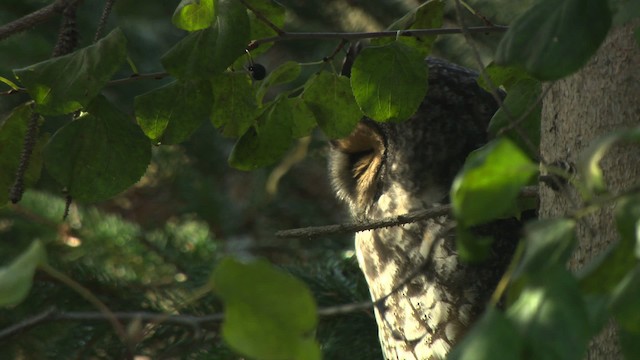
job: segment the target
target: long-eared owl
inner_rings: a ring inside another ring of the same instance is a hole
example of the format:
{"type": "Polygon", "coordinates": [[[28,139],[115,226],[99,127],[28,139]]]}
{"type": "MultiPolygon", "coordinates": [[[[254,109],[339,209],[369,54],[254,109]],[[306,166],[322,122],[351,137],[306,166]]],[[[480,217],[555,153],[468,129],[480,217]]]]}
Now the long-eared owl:
{"type": "MultiPolygon", "coordinates": [[[[347,204],[354,220],[372,220],[398,215],[447,203],[450,186],[468,154],[487,142],[487,124],[497,109],[495,99],[476,84],[477,75],[473,71],[430,57],[426,62],[429,68],[428,93],[416,113],[407,122],[379,123],[364,118],[350,136],[332,142],[330,154],[330,175],[336,195],[347,204]]],[[[409,224],[360,232],[355,235],[356,254],[374,301],[382,299],[374,309],[384,356],[388,359],[438,359],[444,357],[482,311],[512,255],[517,239],[517,234],[496,239],[491,260],[479,265],[470,265],[460,261],[456,252],[453,222],[448,215],[409,224]]]]}

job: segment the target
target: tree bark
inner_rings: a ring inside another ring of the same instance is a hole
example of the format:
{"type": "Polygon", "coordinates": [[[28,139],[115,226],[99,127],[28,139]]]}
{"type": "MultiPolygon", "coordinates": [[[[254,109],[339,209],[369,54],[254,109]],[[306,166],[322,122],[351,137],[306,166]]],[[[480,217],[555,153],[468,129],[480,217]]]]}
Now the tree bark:
{"type": "MultiPolygon", "coordinates": [[[[597,53],[584,68],[577,73],[553,84],[543,104],[541,131],[541,158],[548,162],[563,161],[576,164],[581,153],[598,138],[615,130],[632,128],[640,125],[640,47],[633,37],[633,31],[640,22],[636,21],[623,27],[613,29],[597,53]]],[[[613,205],[604,208],[581,221],[577,229],[578,247],[569,263],[571,270],[578,270],[618,238],[613,217],[613,205]]],[[[640,146],[614,146],[600,163],[609,189],[614,194],[623,191],[640,180],[640,146]]],[[[574,190],[556,192],[546,186],[541,186],[540,197],[540,218],[550,218],[563,216],[583,205],[579,196],[574,190]]],[[[617,359],[621,358],[613,321],[591,343],[586,359],[617,359]]]]}

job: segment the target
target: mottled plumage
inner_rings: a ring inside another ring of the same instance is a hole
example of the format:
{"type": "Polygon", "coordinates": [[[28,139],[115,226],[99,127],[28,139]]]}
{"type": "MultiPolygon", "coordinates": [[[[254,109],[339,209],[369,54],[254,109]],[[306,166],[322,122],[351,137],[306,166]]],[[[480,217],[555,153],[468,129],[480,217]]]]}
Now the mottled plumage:
{"type": "MultiPolygon", "coordinates": [[[[475,72],[435,59],[428,59],[429,73],[429,91],[414,117],[403,123],[377,123],[364,118],[350,137],[331,142],[330,173],[334,188],[339,198],[347,203],[354,218],[372,220],[411,212],[447,202],[450,184],[469,153],[487,142],[486,126],[498,106],[490,95],[477,86],[475,72]]],[[[496,242],[491,260],[478,266],[460,263],[456,251],[453,224],[447,216],[405,225],[356,233],[356,252],[360,266],[367,280],[373,301],[389,296],[375,311],[383,350],[387,359],[432,359],[443,358],[483,309],[512,254],[517,236],[500,237],[496,242]]]]}

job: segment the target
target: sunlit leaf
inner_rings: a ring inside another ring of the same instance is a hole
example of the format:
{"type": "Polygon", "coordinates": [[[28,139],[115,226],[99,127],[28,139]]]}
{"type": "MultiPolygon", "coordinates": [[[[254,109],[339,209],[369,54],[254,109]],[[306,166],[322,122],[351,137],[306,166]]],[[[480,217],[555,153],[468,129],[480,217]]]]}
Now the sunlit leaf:
{"type": "Polygon", "coordinates": [[[210,26],[215,18],[214,0],[182,0],[176,9],[172,17],[172,21],[175,26],[181,29],[190,31],[202,30],[210,26]]]}
{"type": "Polygon", "coordinates": [[[310,78],[307,83],[302,97],[308,107],[314,115],[319,126],[326,135],[330,138],[340,138],[349,135],[363,115],[356,103],[350,87],[348,78],[331,73],[326,72],[322,72],[310,78]]]}
{"type": "Polygon", "coordinates": [[[34,241],[27,250],[21,254],[10,264],[0,268],[0,307],[10,307],[16,305],[25,299],[32,285],[33,280],[33,276],[38,265],[46,262],[46,253],[44,247],[40,241],[34,241]]]}
{"type": "Polygon", "coordinates": [[[44,115],[57,115],[70,113],[87,106],[119,68],[126,58],[126,40],[120,29],[116,29],[93,45],[79,50],[67,55],[51,59],[22,69],[14,70],[16,77],[20,80],[36,103],[36,111],[44,115]]]}
{"type": "Polygon", "coordinates": [[[475,151],[468,157],[462,170],[456,177],[451,189],[451,195],[454,214],[463,225],[468,226],[480,224],[494,219],[518,215],[519,211],[516,200],[522,187],[530,182],[532,178],[537,172],[537,166],[517,147],[508,139],[502,138],[493,141],[481,148],[475,151]]]}
{"type": "MultiPolygon", "coordinates": [[[[32,109],[31,104],[27,103],[18,106],[6,117],[0,121],[0,169],[4,169],[0,173],[0,189],[4,189],[0,194],[0,207],[4,206],[8,201],[9,189],[14,182],[24,144],[24,138],[27,131],[27,126],[32,115],[32,109]]],[[[25,184],[29,186],[35,183],[40,176],[42,165],[42,149],[47,139],[46,135],[40,135],[37,140],[29,161],[29,166],[25,175],[25,184]]]]}
{"type": "Polygon", "coordinates": [[[136,120],[144,132],[152,141],[164,144],[177,144],[188,138],[207,118],[211,109],[211,87],[209,81],[176,81],[135,98],[135,108],[136,120]]]}
{"type": "Polygon", "coordinates": [[[532,8],[515,20],[499,44],[496,54],[496,64],[520,66],[540,80],[555,80],[571,74],[583,66],[596,51],[605,37],[611,25],[611,15],[607,0],[540,0],[532,8]]]}
{"type": "Polygon", "coordinates": [[[220,73],[232,64],[238,57],[242,56],[249,41],[249,22],[246,10],[238,0],[219,0],[217,4],[216,15],[214,26],[201,30],[193,32],[188,35],[164,54],[161,60],[163,66],[170,74],[180,79],[204,80],[210,78],[214,75],[220,73]]]}
{"type": "Polygon", "coordinates": [[[356,59],[351,70],[351,85],[356,101],[365,115],[377,121],[404,121],[414,114],[423,100],[427,90],[427,67],[421,52],[399,42],[395,42],[387,45],[365,48],[356,59]]]}
{"type": "Polygon", "coordinates": [[[44,159],[47,170],[59,183],[65,187],[74,200],[90,202],[107,199],[125,190],[139,180],[146,170],[151,158],[151,143],[138,126],[133,123],[129,117],[115,108],[104,97],[98,97],[88,106],[86,114],[72,121],[57,131],[46,146],[44,159]]]}
{"type": "Polygon", "coordinates": [[[216,293],[224,301],[225,320],[222,326],[222,334],[226,342],[235,350],[250,357],[260,359],[318,359],[317,344],[308,337],[317,324],[316,306],[310,291],[301,281],[275,268],[265,261],[256,261],[243,263],[231,258],[225,258],[218,264],[212,276],[212,284],[216,293]]]}

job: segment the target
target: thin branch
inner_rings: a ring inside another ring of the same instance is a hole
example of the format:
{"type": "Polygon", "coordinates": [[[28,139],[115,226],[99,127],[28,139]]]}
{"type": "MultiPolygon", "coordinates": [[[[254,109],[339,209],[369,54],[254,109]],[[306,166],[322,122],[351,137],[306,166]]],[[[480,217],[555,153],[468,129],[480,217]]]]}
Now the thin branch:
{"type": "Polygon", "coordinates": [[[97,27],[93,42],[96,43],[100,38],[105,27],[113,6],[116,0],[106,0],[104,8],[100,19],[97,27]]]}
{"type": "MultiPolygon", "coordinates": [[[[407,37],[431,35],[439,35],[462,34],[462,28],[440,28],[438,29],[422,29],[395,31],[365,32],[318,32],[314,33],[300,32],[286,32],[278,36],[254,40],[248,46],[248,50],[252,50],[263,44],[283,41],[302,40],[342,40],[355,41],[365,39],[402,36],[407,37]]],[[[505,32],[508,28],[507,26],[494,25],[490,26],[471,27],[467,28],[467,32],[474,33],[505,32]]]]}
{"type": "Polygon", "coordinates": [[[240,0],[241,3],[248,9],[252,12],[253,12],[256,17],[257,18],[269,27],[279,35],[282,35],[286,33],[286,32],[274,24],[261,13],[261,12],[254,8],[244,0],[240,0]]]}
{"type": "Polygon", "coordinates": [[[18,203],[22,198],[24,191],[24,185],[25,177],[37,139],[40,115],[33,111],[28,122],[26,132],[23,141],[23,145],[17,170],[15,176],[14,182],[9,191],[9,199],[14,204],[18,203]]]}
{"type": "Polygon", "coordinates": [[[51,4],[11,22],[0,27],[0,41],[1,41],[11,36],[21,32],[46,21],[53,16],[61,13],[67,6],[70,0],[57,0],[51,4]]]}
{"type": "MultiPolygon", "coordinates": [[[[393,226],[397,226],[438,217],[451,214],[452,206],[448,204],[445,204],[396,216],[383,218],[383,219],[321,226],[292,229],[277,231],[274,235],[279,238],[311,238],[329,235],[351,233],[393,226]]],[[[534,198],[538,196],[538,186],[530,186],[522,189],[520,193],[520,197],[530,198],[534,198]]]]}

